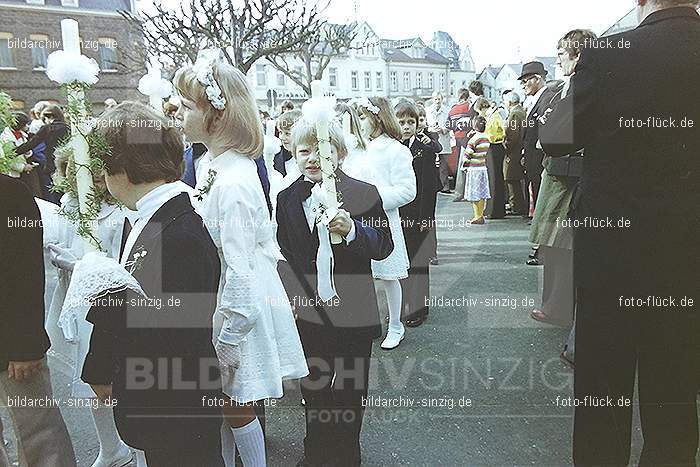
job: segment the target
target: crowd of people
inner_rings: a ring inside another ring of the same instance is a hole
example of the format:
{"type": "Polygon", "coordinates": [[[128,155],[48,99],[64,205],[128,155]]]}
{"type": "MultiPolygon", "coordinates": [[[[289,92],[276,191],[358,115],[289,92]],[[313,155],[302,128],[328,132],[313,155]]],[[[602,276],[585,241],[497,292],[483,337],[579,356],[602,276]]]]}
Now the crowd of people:
{"type": "MultiPolygon", "coordinates": [[[[541,307],[531,311],[531,319],[571,329],[559,358],[575,370],[575,398],[632,396],[637,372],[644,444],[640,465],[694,465],[698,442],[698,317],[694,305],[680,311],[648,305],[641,311],[624,307],[626,297],[693,297],[698,285],[695,270],[698,194],[693,182],[697,167],[698,136],[685,129],[637,130],[618,125],[618,117],[641,118],[657,114],[694,118],[700,94],[692,73],[700,67],[695,49],[700,41],[700,17],[688,2],[639,0],[640,27],[624,34],[632,46],[623,50],[595,48],[596,35],[584,29],[569,31],[556,46],[564,80],[553,80],[539,61],[524,64],[519,79],[523,91],[506,90],[498,103],[487,100],[479,80],[460,90],[452,107],[439,92],[427,102],[371,96],[335,103],[331,117],[285,101],[275,119],[260,111],[243,73],[209,52],[176,72],[173,82],[178,97],[157,110],[135,102],[107,102],[92,131],[110,148],[97,156],[105,170],[92,176],[99,208],[93,228],[99,254],[61,213],[81,204],[73,193],[57,193],[52,187],[75,177],[75,162],[58,149],[71,134],[60,106],[41,101],[0,136],[27,159],[22,172],[0,178],[3,245],[0,282],[4,304],[0,349],[0,396],[45,398],[53,394],[45,353],[58,338],[71,343],[75,364],[70,397],[97,401],[90,409],[101,451],[92,467],[123,466],[132,461],[134,448],[139,466],[233,466],[238,455],[244,467],[266,466],[263,401],[284,397],[284,381],[300,380],[307,426],[300,466],[356,466],[361,464],[360,436],[374,340],[387,352],[400,346],[408,332],[429,320],[430,268],[439,264],[435,218],[439,193],[472,203],[471,226],[485,225],[509,215],[523,217],[530,225],[531,265],[545,265],[541,307]],[[382,318],[376,290],[384,291],[389,315],[382,318]],[[592,219],[607,219],[615,228],[591,228],[592,219]],[[56,268],[57,282],[43,284],[47,269],[56,268]],[[12,228],[14,219],[35,227],[12,228]],[[673,87],[685,82],[686,95],[673,87]]],[[[575,465],[625,465],[629,462],[632,407],[580,407],[575,410],[573,457],[575,465]]],[[[69,436],[58,407],[33,408],[12,407],[20,465],[61,467],[77,465],[69,436]]],[[[0,466],[10,464],[0,444],[0,466]]]]}

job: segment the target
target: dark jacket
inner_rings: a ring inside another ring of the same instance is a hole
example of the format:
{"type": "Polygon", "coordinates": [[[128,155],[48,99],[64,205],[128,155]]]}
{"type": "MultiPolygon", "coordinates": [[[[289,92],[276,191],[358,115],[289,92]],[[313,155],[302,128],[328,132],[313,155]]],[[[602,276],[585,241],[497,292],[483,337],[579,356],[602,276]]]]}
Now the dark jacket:
{"type": "Polygon", "coordinates": [[[682,297],[697,289],[698,227],[700,199],[698,184],[700,161],[700,132],[697,128],[700,118],[700,86],[696,77],[700,66],[700,16],[693,8],[680,7],[660,10],[648,16],[636,29],[606,38],[615,45],[624,40],[627,48],[593,48],[584,50],[572,79],[571,93],[555,108],[539,135],[547,155],[560,156],[585,148],[578,204],[575,208],[577,218],[611,219],[617,227],[604,229],[587,228],[576,231],[576,249],[589,253],[580,258],[576,270],[578,280],[584,285],[614,284],[617,295],[642,294],[638,296],[678,294],[682,297]],[[645,123],[656,118],[673,118],[676,128],[628,127],[629,118],[645,123]],[[694,128],[686,127],[689,120],[694,120],[694,128]]]}
{"type": "Polygon", "coordinates": [[[523,134],[523,145],[526,169],[530,177],[536,176],[542,173],[543,167],[544,152],[537,148],[537,142],[539,138],[539,129],[542,125],[542,118],[556,93],[556,91],[552,90],[549,86],[545,86],[545,90],[527,115],[526,123],[523,134]]]}
{"type": "Polygon", "coordinates": [[[290,160],[293,156],[291,152],[282,147],[280,151],[274,156],[273,163],[273,168],[284,176],[288,175],[287,174],[285,162],[290,160]]]}
{"type": "MultiPolygon", "coordinates": [[[[70,135],[70,129],[63,121],[54,121],[54,122],[43,126],[34,136],[25,143],[16,148],[16,154],[23,154],[34,149],[39,145],[45,143],[45,161],[40,167],[46,174],[50,175],[54,173],[56,168],[55,166],[54,153],[57,146],[67,140],[70,135]]],[[[37,160],[32,161],[41,163],[43,161],[37,160]]]]}
{"type": "Polygon", "coordinates": [[[217,250],[200,217],[194,212],[187,195],[183,193],[168,201],[155,213],[138,238],[130,256],[143,251],[148,253],[132,273],[152,301],[148,303],[131,291],[107,294],[90,309],[86,319],[94,325],[89,351],[82,372],[83,380],[91,384],[113,384],[113,396],[118,402],[114,410],[116,423],[122,438],[131,446],[140,449],[181,449],[183,443],[191,441],[198,431],[204,432],[219,413],[219,409],[202,407],[202,397],[212,398],[221,396],[217,361],[212,342],[212,317],[215,310],[220,274],[220,264],[217,250]]]}
{"type": "Polygon", "coordinates": [[[20,181],[0,174],[0,255],[0,295],[2,302],[0,311],[0,371],[7,371],[8,361],[30,361],[42,359],[50,345],[47,334],[44,329],[44,271],[41,217],[38,207],[25,185],[20,181]],[[26,228],[17,223],[25,223],[26,228]]]}
{"type": "Polygon", "coordinates": [[[510,110],[506,124],[504,146],[506,153],[504,160],[504,180],[522,180],[524,177],[524,170],[520,161],[522,157],[523,141],[527,114],[523,106],[518,104],[510,110]]]}
{"type": "MultiPolygon", "coordinates": [[[[337,245],[332,245],[334,257],[334,280],[339,299],[333,306],[297,306],[299,327],[318,328],[319,332],[336,331],[349,338],[358,337],[378,338],[381,334],[381,326],[371,268],[371,259],[382,260],[389,256],[394,249],[388,222],[378,191],[375,186],[353,179],[338,169],[336,186],[342,197],[343,208],[350,213],[355,225],[356,237],[348,246],[344,241],[337,245]]],[[[306,300],[315,300],[317,283],[316,258],[319,243],[316,228],[310,232],[302,204],[303,176],[279,194],[277,204],[278,242],[287,263],[280,262],[280,273],[291,302],[299,304],[300,298],[306,300]]]]}
{"type": "MultiPolygon", "coordinates": [[[[439,181],[439,175],[435,163],[436,155],[434,141],[429,145],[424,144],[416,138],[410,148],[413,158],[413,167],[416,178],[416,198],[408,204],[399,208],[400,215],[404,229],[417,231],[421,224],[427,222],[427,225],[432,227],[432,222],[435,218],[437,193],[442,187],[439,181]]],[[[441,147],[438,142],[436,146],[441,147]]]]}

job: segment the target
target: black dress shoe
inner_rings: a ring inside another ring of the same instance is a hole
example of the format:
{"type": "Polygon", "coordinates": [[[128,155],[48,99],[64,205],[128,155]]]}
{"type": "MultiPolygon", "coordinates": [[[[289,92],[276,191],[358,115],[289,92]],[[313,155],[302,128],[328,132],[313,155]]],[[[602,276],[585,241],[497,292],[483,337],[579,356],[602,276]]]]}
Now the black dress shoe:
{"type": "Polygon", "coordinates": [[[430,265],[434,265],[435,266],[439,265],[439,261],[437,257],[432,257],[434,258],[430,258],[430,265]]]}
{"type": "Polygon", "coordinates": [[[427,319],[427,315],[423,315],[418,317],[406,320],[405,322],[405,326],[412,328],[418,327],[422,325],[427,319]]]}
{"type": "Polygon", "coordinates": [[[535,257],[536,258],[529,258],[526,262],[527,265],[532,266],[541,266],[542,264],[539,259],[535,257]]]}

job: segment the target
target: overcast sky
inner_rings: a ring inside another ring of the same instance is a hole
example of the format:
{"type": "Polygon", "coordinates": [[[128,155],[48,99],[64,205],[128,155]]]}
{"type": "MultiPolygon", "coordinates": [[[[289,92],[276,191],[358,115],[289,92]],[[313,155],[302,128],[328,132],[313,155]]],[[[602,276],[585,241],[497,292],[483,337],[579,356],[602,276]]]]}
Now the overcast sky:
{"type": "MultiPolygon", "coordinates": [[[[441,30],[448,32],[462,47],[466,44],[470,46],[478,71],[485,66],[526,61],[535,56],[555,56],[556,41],[569,30],[577,28],[586,28],[600,34],[636,6],[634,0],[421,0],[356,0],[358,4],[359,18],[367,21],[382,39],[399,39],[420,36],[428,43],[434,31],[441,30]]],[[[354,20],[354,0],[332,0],[326,14],[331,21],[339,23],[354,20]]],[[[139,0],[136,4],[141,8],[147,8],[153,0],[139,0]]],[[[176,5],[180,0],[165,0],[176,5]]]]}

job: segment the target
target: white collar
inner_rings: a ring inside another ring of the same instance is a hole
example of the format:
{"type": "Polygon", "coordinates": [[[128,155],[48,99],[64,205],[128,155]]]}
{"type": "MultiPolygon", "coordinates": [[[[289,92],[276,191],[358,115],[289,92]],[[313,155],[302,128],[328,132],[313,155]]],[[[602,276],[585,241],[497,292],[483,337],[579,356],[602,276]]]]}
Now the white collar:
{"type": "Polygon", "coordinates": [[[542,94],[546,91],[547,87],[545,84],[532,98],[533,108],[539,100],[542,94]]]}
{"type": "Polygon", "coordinates": [[[155,188],[142,197],[136,204],[136,208],[137,218],[144,220],[148,219],[168,201],[183,192],[187,192],[187,185],[179,181],[175,182],[167,183],[159,186],[155,188]]]}
{"type": "Polygon", "coordinates": [[[207,152],[205,155],[209,164],[208,168],[214,170],[218,169],[222,169],[229,163],[234,160],[238,158],[248,159],[252,161],[252,159],[238,153],[231,149],[230,149],[215,157],[213,157],[211,153],[207,152]]]}

